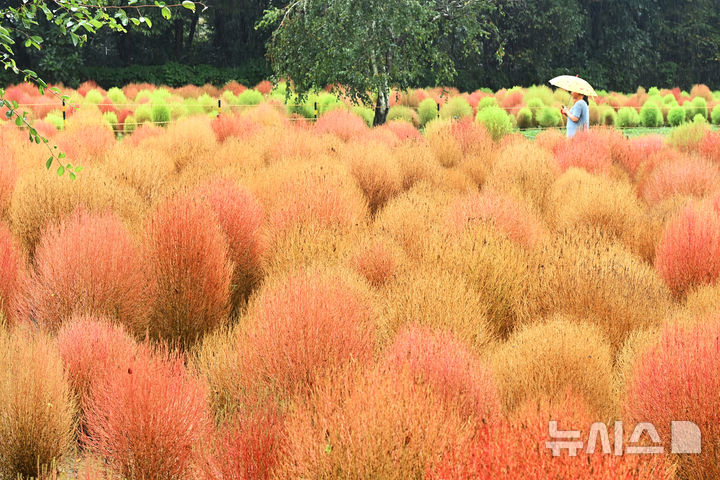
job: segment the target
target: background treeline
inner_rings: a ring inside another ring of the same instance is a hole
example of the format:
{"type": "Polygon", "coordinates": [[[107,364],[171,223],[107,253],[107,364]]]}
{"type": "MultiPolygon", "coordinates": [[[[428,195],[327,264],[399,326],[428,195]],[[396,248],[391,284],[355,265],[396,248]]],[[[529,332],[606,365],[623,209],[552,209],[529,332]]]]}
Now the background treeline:
{"type": "MultiPolygon", "coordinates": [[[[704,83],[715,89],[720,88],[720,11],[716,0],[499,0],[492,16],[499,33],[484,40],[483,55],[463,59],[459,40],[456,61],[459,73],[454,86],[469,92],[481,87],[499,88],[543,83],[556,74],[581,74],[599,88],[633,92],[637,86],[679,86],[685,89],[696,83],[704,83]],[[497,59],[496,52],[502,52],[502,60],[497,59]]],[[[73,86],[92,78],[105,87],[143,81],[174,86],[209,83],[222,84],[232,79],[253,85],[271,74],[264,48],[271,32],[254,29],[265,8],[279,3],[268,0],[206,0],[207,8],[203,13],[176,8],[170,21],[163,21],[159,12],[147,12],[153,23],[152,29],[132,27],[127,35],[103,30],[90,38],[87,46],[78,49],[63,35],[47,35],[55,26],[39,24],[47,40],[43,51],[18,48],[18,63],[36,70],[49,80],[73,86]]],[[[2,71],[0,83],[10,83],[18,81],[2,71]]]]}

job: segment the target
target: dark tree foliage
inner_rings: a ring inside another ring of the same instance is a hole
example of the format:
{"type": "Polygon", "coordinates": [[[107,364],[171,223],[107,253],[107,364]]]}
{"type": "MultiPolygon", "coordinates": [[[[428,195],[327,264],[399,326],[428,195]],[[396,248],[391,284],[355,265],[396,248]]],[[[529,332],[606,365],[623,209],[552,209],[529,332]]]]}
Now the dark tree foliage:
{"type": "MultiPolygon", "coordinates": [[[[327,81],[351,77],[348,69],[338,68],[338,60],[358,54],[346,45],[334,46],[327,35],[339,34],[345,45],[352,41],[367,45],[367,19],[375,16],[377,11],[401,4],[402,14],[391,23],[376,24],[376,28],[394,28],[402,22],[409,32],[383,32],[391,41],[403,41],[402,48],[416,56],[417,66],[408,69],[397,85],[433,86],[441,82],[467,91],[483,87],[497,88],[543,83],[557,74],[580,74],[599,88],[632,92],[639,86],[678,86],[686,90],[695,83],[705,83],[715,90],[720,89],[720,8],[715,0],[482,0],[480,11],[449,21],[448,14],[438,21],[424,9],[416,9],[409,0],[308,2],[329,8],[307,30],[293,27],[288,16],[289,29],[255,28],[267,11],[276,12],[288,5],[287,0],[207,0],[205,11],[178,10],[168,21],[162,21],[160,9],[146,12],[154,27],[127,25],[127,33],[101,28],[79,49],[66,36],[57,33],[58,26],[40,19],[34,29],[44,40],[41,51],[18,43],[14,53],[19,66],[37,71],[48,80],[75,86],[93,72],[92,67],[125,67],[140,68],[144,65],[181,64],[240,69],[250,65],[244,79],[253,82],[270,74],[269,59],[293,69],[293,44],[307,53],[321,42],[313,72],[321,72],[327,81]],[[473,20],[485,34],[477,36],[473,20]],[[268,44],[274,31],[276,40],[268,44]],[[352,9],[341,9],[350,4],[352,9]]],[[[418,4],[432,5],[436,12],[449,8],[448,13],[478,2],[454,0],[418,0],[418,4]]],[[[6,72],[0,72],[0,84],[18,81],[6,72]]],[[[21,4],[23,0],[0,0],[0,7],[21,4]]],[[[394,60],[396,70],[407,67],[400,58],[394,60]]],[[[109,4],[123,4],[128,0],[99,0],[109,4]]],[[[133,71],[133,79],[142,74],[133,71]]]]}

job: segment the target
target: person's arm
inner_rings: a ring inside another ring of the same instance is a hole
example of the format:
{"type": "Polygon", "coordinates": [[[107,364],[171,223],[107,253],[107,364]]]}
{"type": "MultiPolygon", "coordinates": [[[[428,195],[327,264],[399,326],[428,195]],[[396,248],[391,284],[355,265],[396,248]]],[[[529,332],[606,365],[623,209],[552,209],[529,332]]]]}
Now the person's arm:
{"type": "Polygon", "coordinates": [[[562,111],[571,121],[576,122],[579,120],[579,116],[577,116],[573,115],[572,111],[566,107],[563,107],[562,111]]]}

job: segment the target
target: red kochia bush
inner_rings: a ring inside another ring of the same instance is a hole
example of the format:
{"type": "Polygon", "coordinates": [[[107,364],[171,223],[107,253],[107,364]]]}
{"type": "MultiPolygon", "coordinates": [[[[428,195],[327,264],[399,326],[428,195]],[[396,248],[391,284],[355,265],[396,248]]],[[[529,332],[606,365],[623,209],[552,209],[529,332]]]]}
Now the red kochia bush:
{"type": "Polygon", "coordinates": [[[269,480],[272,476],[273,470],[279,459],[283,445],[284,437],[284,418],[274,407],[264,407],[238,415],[224,424],[216,435],[210,453],[202,464],[202,477],[206,480],[269,480]]]}
{"type": "Polygon", "coordinates": [[[112,129],[106,126],[96,125],[82,125],[84,126],[71,130],[65,131],[60,134],[56,138],[58,145],[69,158],[80,162],[97,161],[102,161],[107,153],[115,143],[115,137],[112,129]]]}
{"type": "Polygon", "coordinates": [[[544,228],[541,220],[523,204],[507,194],[487,190],[481,193],[473,193],[458,199],[450,210],[448,218],[450,229],[457,232],[462,231],[469,222],[479,220],[491,222],[512,240],[527,247],[534,247],[542,236],[544,228]]]}
{"type": "Polygon", "coordinates": [[[315,375],[321,375],[338,368],[351,359],[361,362],[370,360],[373,351],[375,332],[370,310],[358,293],[339,277],[300,272],[266,288],[260,295],[251,316],[247,344],[254,350],[253,355],[257,360],[256,374],[285,391],[310,391],[315,375]]]}
{"type": "MultiPolygon", "coordinates": [[[[601,441],[597,441],[594,454],[587,454],[587,444],[590,424],[596,420],[590,416],[583,405],[569,396],[562,408],[552,409],[544,404],[527,404],[513,420],[494,423],[481,427],[473,439],[466,445],[462,445],[446,453],[438,463],[429,466],[426,478],[430,480],[486,480],[549,479],[617,480],[666,480],[668,476],[663,458],[658,456],[650,456],[602,454],[601,441]],[[558,430],[577,430],[581,432],[582,447],[574,457],[570,457],[567,450],[561,450],[561,456],[554,457],[545,442],[554,440],[549,436],[549,420],[558,421],[558,430]]],[[[614,432],[608,427],[611,449],[614,432]]]]}
{"type": "Polygon", "coordinates": [[[381,242],[376,242],[366,246],[355,255],[351,260],[352,265],[370,284],[378,287],[383,285],[395,272],[396,266],[395,258],[391,249],[381,242]]]}
{"type": "Polygon", "coordinates": [[[0,223],[0,312],[5,318],[11,322],[15,320],[15,310],[22,264],[22,258],[19,253],[18,245],[12,235],[11,231],[4,224],[0,223]]]}
{"type": "Polygon", "coordinates": [[[186,371],[182,356],[162,350],[153,353],[148,345],[142,345],[132,359],[123,365],[123,370],[110,372],[92,386],[86,413],[87,433],[81,434],[81,438],[90,452],[103,458],[109,467],[119,476],[130,479],[173,479],[191,478],[192,468],[198,453],[197,448],[206,438],[210,431],[211,419],[208,409],[206,386],[201,379],[186,371]]]}
{"type": "Polygon", "coordinates": [[[101,317],[85,316],[77,316],[65,323],[58,332],[57,341],[58,349],[69,378],[70,384],[78,400],[80,408],[85,411],[92,385],[101,379],[105,375],[119,375],[125,371],[136,350],[136,344],[123,327],[101,317]]]}
{"type": "Polygon", "coordinates": [[[628,148],[627,155],[622,159],[621,164],[630,175],[635,176],[640,166],[648,156],[661,152],[665,146],[665,137],[658,135],[646,135],[648,136],[635,137],[628,142],[628,148]]]}
{"type": "Polygon", "coordinates": [[[363,119],[357,115],[342,109],[337,109],[326,113],[319,117],[315,125],[315,132],[322,134],[332,134],[345,141],[361,137],[366,134],[369,130],[363,119]]]}
{"type": "Polygon", "coordinates": [[[662,439],[670,440],[671,421],[692,421],[700,428],[702,435],[702,453],[698,455],[685,455],[681,460],[682,478],[719,478],[720,467],[717,463],[720,435],[720,319],[716,316],[690,327],[673,325],[665,326],[658,342],[649,346],[638,354],[631,377],[626,388],[626,418],[638,422],[652,422],[662,439]]]}
{"type": "Polygon", "coordinates": [[[392,370],[407,373],[418,385],[426,385],[434,391],[450,405],[454,405],[462,415],[475,417],[485,422],[499,421],[501,409],[499,394],[490,370],[481,363],[469,349],[449,333],[437,332],[425,327],[411,326],[399,333],[385,355],[385,364],[392,370]]]}
{"type": "Polygon", "coordinates": [[[264,217],[262,206],[252,193],[242,188],[233,181],[217,177],[212,179],[197,189],[196,193],[214,213],[228,240],[229,254],[233,264],[232,291],[232,305],[237,307],[244,302],[252,289],[261,278],[261,257],[263,250],[263,244],[260,231],[264,217]]]}
{"type": "Polygon", "coordinates": [[[605,135],[595,133],[591,131],[585,132],[578,132],[571,140],[561,144],[556,152],[558,165],[563,172],[572,167],[577,167],[582,168],[591,173],[602,174],[608,173],[612,164],[612,153],[605,135]]]}
{"type": "Polygon", "coordinates": [[[152,336],[177,341],[184,346],[189,346],[203,334],[215,328],[227,319],[230,305],[230,283],[232,275],[232,265],[228,258],[228,242],[214,215],[209,215],[205,203],[187,194],[168,199],[160,204],[148,223],[145,238],[145,243],[149,266],[157,287],[157,293],[150,318],[149,331],[152,336]]]}
{"type": "Polygon", "coordinates": [[[404,121],[399,120],[397,121],[392,121],[385,124],[384,128],[386,128],[396,135],[401,141],[412,140],[422,140],[423,138],[422,134],[411,124],[404,121]]]}
{"type": "Polygon", "coordinates": [[[250,136],[260,130],[260,126],[256,123],[246,117],[230,114],[224,114],[216,116],[211,122],[211,126],[218,141],[222,142],[229,137],[244,138],[250,136]]]}
{"type": "Polygon", "coordinates": [[[706,134],[699,147],[699,152],[703,155],[717,164],[720,164],[720,132],[710,132],[706,134]]]}
{"type": "Polygon", "coordinates": [[[713,283],[720,277],[720,220],[717,213],[710,208],[703,207],[699,205],[690,204],[683,209],[680,214],[668,223],[663,233],[656,251],[655,268],[673,292],[678,295],[682,294],[691,287],[704,284],[713,283]]]}
{"type": "Polygon", "coordinates": [[[119,217],[112,213],[99,214],[78,210],[66,221],[45,231],[38,245],[35,255],[35,267],[29,275],[20,308],[23,318],[30,319],[52,330],[57,330],[63,321],[75,314],[101,315],[123,322],[132,330],[142,333],[148,316],[148,281],[139,247],[128,232],[119,217]]]}
{"type": "Polygon", "coordinates": [[[664,162],[657,166],[642,184],[642,196],[649,204],[655,204],[675,195],[689,195],[697,197],[703,197],[720,188],[720,173],[717,166],[708,160],[696,157],[687,157],[678,160],[664,162]]]}

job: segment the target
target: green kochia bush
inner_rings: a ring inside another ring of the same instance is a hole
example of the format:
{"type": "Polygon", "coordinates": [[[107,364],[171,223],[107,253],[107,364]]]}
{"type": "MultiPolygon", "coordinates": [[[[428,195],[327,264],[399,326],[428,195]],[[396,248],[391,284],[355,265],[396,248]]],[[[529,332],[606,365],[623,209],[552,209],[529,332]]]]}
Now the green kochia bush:
{"type": "Polygon", "coordinates": [[[695,97],[690,103],[690,107],[687,113],[687,118],[693,118],[698,115],[702,115],[707,120],[708,112],[707,103],[705,99],[701,97],[695,97]]]}
{"type": "Polygon", "coordinates": [[[477,112],[476,120],[485,126],[492,138],[497,141],[506,134],[511,132],[513,127],[509,116],[505,111],[505,110],[497,106],[489,106],[477,112]]]}
{"type": "Polygon", "coordinates": [[[562,115],[558,108],[548,107],[543,107],[539,112],[539,114],[536,114],[536,121],[538,125],[544,128],[559,126],[562,122],[562,115]]]}
{"type": "Polygon", "coordinates": [[[444,119],[460,119],[464,117],[468,117],[472,115],[473,109],[466,99],[460,96],[455,96],[442,106],[440,110],[440,116],[444,119]]]}
{"type": "Polygon", "coordinates": [[[47,114],[44,120],[54,126],[58,130],[62,130],[64,125],[63,123],[62,114],[58,112],[52,112],[47,114]]]}
{"type": "MultiPolygon", "coordinates": [[[[601,109],[600,114],[600,125],[611,126],[616,125],[617,121],[617,113],[613,108],[608,106],[608,107],[601,109]]],[[[662,120],[662,113],[661,118],[662,120]]]]}
{"type": "Polygon", "coordinates": [[[533,126],[533,115],[531,110],[527,107],[523,107],[518,111],[517,118],[517,124],[518,128],[522,129],[529,128],[533,126]]]}
{"type": "Polygon", "coordinates": [[[412,109],[408,107],[399,105],[395,105],[389,109],[386,121],[402,120],[415,126],[419,126],[419,121],[417,113],[412,109]]]}
{"type": "Polygon", "coordinates": [[[97,105],[103,101],[103,96],[101,92],[96,89],[95,89],[88,91],[85,97],[85,102],[95,104],[97,105]]]}
{"type": "Polygon", "coordinates": [[[419,118],[420,126],[423,127],[429,122],[437,118],[438,112],[437,108],[437,104],[433,98],[427,98],[420,102],[418,109],[418,114],[419,118]]]}
{"type": "Polygon", "coordinates": [[[714,107],[711,113],[711,120],[714,125],[720,125],[720,104],[714,107]]]}
{"type": "Polygon", "coordinates": [[[216,112],[217,108],[217,100],[213,98],[207,94],[203,94],[197,98],[197,103],[202,109],[203,113],[212,113],[216,112]]]}
{"type": "Polygon", "coordinates": [[[152,107],[148,104],[141,104],[135,111],[134,116],[136,121],[138,125],[148,122],[152,120],[152,107]]]}
{"type": "Polygon", "coordinates": [[[171,119],[171,115],[170,110],[165,103],[159,103],[152,106],[152,110],[151,113],[153,122],[158,125],[163,126],[167,125],[171,119]]]}
{"type": "Polygon", "coordinates": [[[127,117],[126,118],[123,125],[123,132],[126,136],[127,135],[131,134],[137,127],[138,126],[134,116],[131,115],[127,117]]]}
{"type": "Polygon", "coordinates": [[[663,125],[663,118],[662,113],[658,105],[653,101],[647,101],[642,107],[640,111],[640,116],[641,122],[644,127],[657,127],[663,125]]]}
{"type": "Polygon", "coordinates": [[[263,95],[259,92],[253,89],[248,89],[241,93],[238,97],[238,104],[246,106],[259,105],[263,100],[263,95]]]}
{"type": "Polygon", "coordinates": [[[484,109],[489,107],[498,106],[497,101],[494,97],[483,97],[478,104],[477,108],[478,112],[484,109]]]}
{"type": "Polygon", "coordinates": [[[686,110],[681,106],[677,105],[670,108],[668,112],[667,118],[668,122],[671,126],[677,126],[685,122],[686,118],[686,110]]]}
{"type": "Polygon", "coordinates": [[[121,126],[119,123],[116,113],[110,111],[103,114],[103,121],[105,121],[114,131],[118,131],[119,130],[121,126]]]}
{"type": "Polygon", "coordinates": [[[631,107],[624,107],[619,109],[617,113],[616,126],[621,128],[625,128],[636,127],[640,122],[640,117],[636,109],[631,107]]]}
{"type": "Polygon", "coordinates": [[[107,93],[107,97],[115,104],[124,104],[128,103],[126,97],[121,89],[117,87],[111,87],[107,93]]]}

